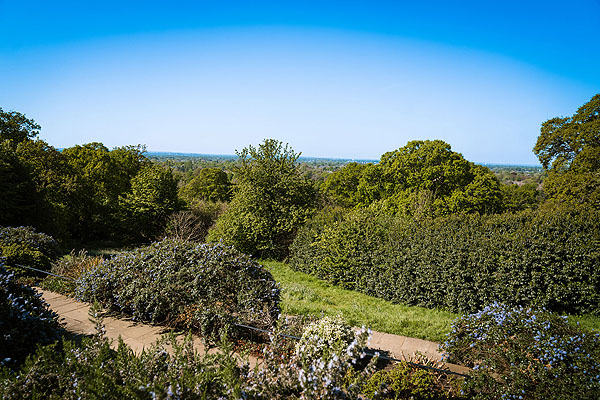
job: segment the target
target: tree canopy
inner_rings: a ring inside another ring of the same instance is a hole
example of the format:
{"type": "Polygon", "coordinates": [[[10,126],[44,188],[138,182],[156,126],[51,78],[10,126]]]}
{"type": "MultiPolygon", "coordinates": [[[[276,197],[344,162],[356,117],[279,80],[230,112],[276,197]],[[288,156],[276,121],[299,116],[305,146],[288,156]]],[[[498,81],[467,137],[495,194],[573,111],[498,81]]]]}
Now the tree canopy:
{"type": "Polygon", "coordinates": [[[233,245],[240,251],[263,257],[280,259],[284,257],[297,229],[311,214],[314,208],[316,191],[311,181],[301,175],[295,163],[300,154],[293,151],[288,145],[273,139],[267,139],[256,148],[251,145],[236,153],[239,159],[239,165],[234,171],[234,193],[231,202],[223,215],[218,219],[215,227],[209,234],[209,240],[222,240],[227,244],[233,245]]]}
{"type": "Polygon", "coordinates": [[[575,205],[588,205],[596,209],[600,209],[600,94],[596,94],[586,103],[580,107],[575,114],[569,117],[557,117],[549,119],[542,124],[540,135],[533,150],[548,173],[548,177],[544,180],[544,191],[550,199],[575,205]]]}
{"type": "MultiPolygon", "coordinates": [[[[409,141],[406,146],[384,154],[378,164],[364,166],[360,172],[356,189],[354,203],[360,206],[378,207],[395,214],[418,216],[437,216],[463,212],[495,213],[502,210],[502,192],[500,182],[488,168],[477,165],[464,159],[462,155],[451,150],[450,145],[440,140],[409,141]]],[[[337,176],[350,175],[354,178],[345,180],[352,183],[356,181],[357,172],[345,171],[337,176]]],[[[341,179],[332,176],[330,181],[334,182],[341,179]]]]}

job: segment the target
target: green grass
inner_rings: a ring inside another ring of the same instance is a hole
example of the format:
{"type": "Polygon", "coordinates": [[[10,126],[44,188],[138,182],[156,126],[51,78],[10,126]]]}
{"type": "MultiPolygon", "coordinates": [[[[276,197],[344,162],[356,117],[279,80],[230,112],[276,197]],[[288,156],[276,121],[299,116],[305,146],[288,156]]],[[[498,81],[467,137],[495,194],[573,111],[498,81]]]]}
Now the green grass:
{"type": "Polygon", "coordinates": [[[290,315],[303,315],[316,316],[341,314],[353,326],[366,326],[377,331],[424,339],[439,342],[443,341],[457,315],[449,312],[399,304],[395,304],[388,301],[353,291],[339,288],[319,279],[304,273],[293,270],[284,263],[271,261],[261,261],[272,274],[276,281],[280,283],[282,291],[282,313],[290,315]]]}
{"type": "MultiPolygon", "coordinates": [[[[427,308],[397,304],[357,292],[340,288],[307,274],[293,270],[285,263],[273,261],[261,261],[272,274],[276,281],[280,283],[282,291],[282,313],[289,315],[302,315],[320,317],[324,315],[333,315],[340,314],[351,324],[355,326],[366,326],[377,331],[424,339],[439,342],[443,341],[450,330],[451,324],[458,314],[427,308]]],[[[580,316],[569,316],[569,321],[574,324],[578,322],[584,329],[600,331],[600,316],[584,315],[580,316]]]]}

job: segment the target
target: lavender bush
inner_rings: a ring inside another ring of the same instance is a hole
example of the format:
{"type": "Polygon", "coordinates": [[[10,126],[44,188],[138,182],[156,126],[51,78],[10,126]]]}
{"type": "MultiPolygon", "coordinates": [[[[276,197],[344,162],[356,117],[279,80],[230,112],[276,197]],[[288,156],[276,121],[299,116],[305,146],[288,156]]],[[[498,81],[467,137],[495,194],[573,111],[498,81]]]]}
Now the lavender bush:
{"type": "Polygon", "coordinates": [[[136,250],[122,253],[84,272],[76,282],[76,297],[84,302],[96,300],[106,308],[131,315],[136,320],[167,324],[180,329],[190,329],[200,333],[207,338],[218,338],[222,329],[227,327],[233,335],[246,333],[246,330],[238,330],[231,324],[236,322],[267,329],[272,327],[279,314],[279,288],[269,272],[248,256],[222,244],[201,244],[172,240],[165,240],[136,250]]]}
{"type": "Polygon", "coordinates": [[[449,361],[461,363],[474,368],[471,377],[465,381],[465,388],[476,399],[597,399],[600,392],[600,334],[596,332],[587,332],[569,323],[566,318],[543,310],[520,307],[510,307],[504,304],[494,303],[476,313],[461,317],[455,322],[446,342],[442,345],[449,357],[449,361]]]}

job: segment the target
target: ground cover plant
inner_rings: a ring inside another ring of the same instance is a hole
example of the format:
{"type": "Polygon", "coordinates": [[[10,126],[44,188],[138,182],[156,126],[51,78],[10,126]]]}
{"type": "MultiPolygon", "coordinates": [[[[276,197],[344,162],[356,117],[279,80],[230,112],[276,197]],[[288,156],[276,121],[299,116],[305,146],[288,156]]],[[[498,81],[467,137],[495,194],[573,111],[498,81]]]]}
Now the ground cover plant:
{"type": "Polygon", "coordinates": [[[461,317],[455,323],[443,347],[448,353],[450,362],[459,363],[472,367],[473,371],[465,382],[465,389],[473,399],[597,399],[600,392],[600,333],[587,331],[571,324],[565,318],[540,309],[513,307],[498,303],[494,303],[475,313],[461,317]]]}
{"type": "Polygon", "coordinates": [[[138,249],[118,254],[83,273],[76,281],[76,299],[90,302],[96,300],[105,308],[130,315],[137,320],[165,324],[181,329],[197,331],[206,339],[218,337],[222,328],[229,327],[232,335],[246,332],[230,325],[235,322],[270,330],[279,315],[279,290],[270,273],[248,256],[222,244],[201,244],[171,240],[165,240],[138,249]]]}
{"type": "Polygon", "coordinates": [[[18,282],[15,278],[15,273],[8,271],[0,262],[0,366],[4,366],[14,368],[24,361],[27,355],[35,350],[36,344],[49,344],[58,338],[61,331],[57,316],[33,289],[18,282]]]}

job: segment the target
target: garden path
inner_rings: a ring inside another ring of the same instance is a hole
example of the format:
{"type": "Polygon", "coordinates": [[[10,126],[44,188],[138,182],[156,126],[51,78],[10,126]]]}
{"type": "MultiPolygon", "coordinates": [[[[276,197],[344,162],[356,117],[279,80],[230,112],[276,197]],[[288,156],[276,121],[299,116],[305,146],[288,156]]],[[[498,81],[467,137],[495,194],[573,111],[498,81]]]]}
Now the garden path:
{"type": "MultiPolygon", "coordinates": [[[[369,349],[383,351],[386,356],[414,361],[415,353],[420,353],[432,360],[441,361],[441,354],[438,350],[438,343],[419,339],[373,331],[371,340],[369,344],[369,349]]],[[[120,336],[138,355],[144,348],[148,348],[169,330],[160,326],[140,323],[112,317],[104,317],[104,323],[107,337],[116,343],[120,336]]],[[[94,324],[89,319],[90,304],[79,302],[69,297],[42,289],[36,288],[41,293],[43,298],[59,316],[66,330],[75,334],[90,335],[95,332],[94,324]]],[[[194,348],[201,353],[205,352],[205,347],[199,337],[193,336],[194,348]]],[[[455,372],[467,373],[468,369],[457,365],[447,364],[446,367],[455,372]]],[[[254,357],[249,357],[249,362],[252,367],[260,361],[254,357]]],[[[208,352],[214,352],[219,350],[212,348],[208,352]]]]}

